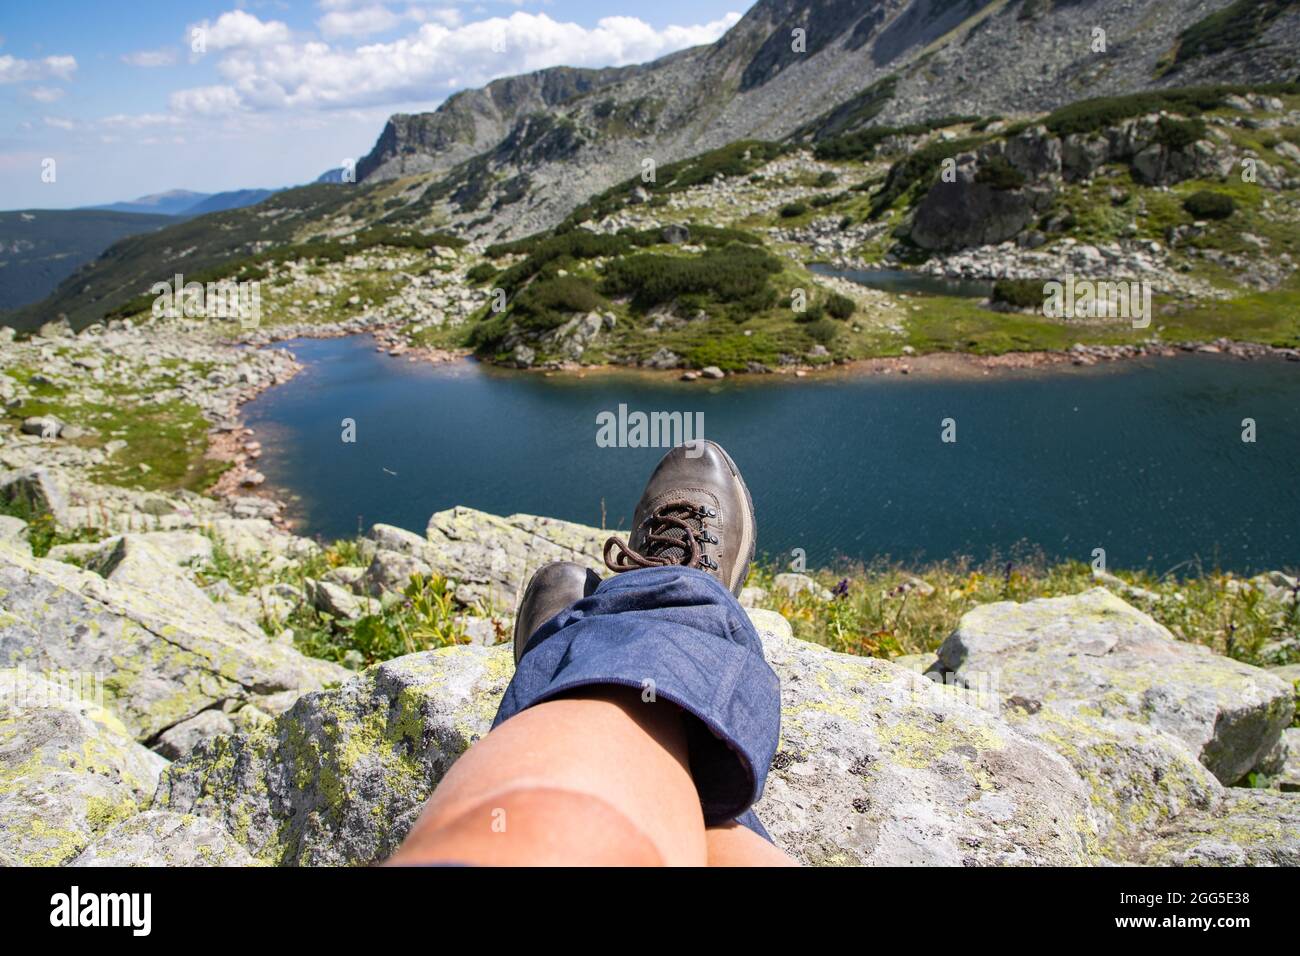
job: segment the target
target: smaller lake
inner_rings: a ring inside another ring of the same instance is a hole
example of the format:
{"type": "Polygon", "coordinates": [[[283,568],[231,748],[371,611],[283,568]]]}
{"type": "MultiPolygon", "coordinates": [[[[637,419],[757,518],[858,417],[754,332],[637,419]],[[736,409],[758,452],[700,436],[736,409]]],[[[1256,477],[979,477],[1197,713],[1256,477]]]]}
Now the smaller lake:
{"type": "Polygon", "coordinates": [[[901,269],[842,269],[822,263],[813,263],[807,267],[816,274],[842,278],[872,288],[897,293],[939,295],[967,298],[986,298],[992,293],[993,283],[979,280],[967,280],[927,275],[901,269]]]}
{"type": "Polygon", "coordinates": [[[1252,571],[1300,566],[1300,362],[1244,361],[1209,355],[955,378],[931,376],[743,376],[710,384],[621,372],[553,377],[494,369],[468,361],[437,367],[377,353],[370,336],[286,342],[307,368],[291,382],[265,392],[244,409],[266,448],[260,466],[272,484],[294,493],[303,533],[339,538],[381,521],[422,532],[432,512],[463,504],[501,515],[525,511],[624,530],[660,448],[599,448],[596,415],[619,408],[703,414],[705,436],[725,444],[742,469],[757,506],[759,550],[773,557],[804,548],[810,566],[881,556],[916,562],[968,555],[980,561],[1027,543],[1054,559],[1090,560],[1093,548],[1105,548],[1109,566],[1163,571],[1177,565],[1252,571]],[[341,442],[341,421],[356,421],[356,444],[341,442]],[[1256,420],[1257,442],[1241,441],[1243,418],[1256,420]],[[955,420],[957,442],[941,442],[941,421],[955,420]]]}

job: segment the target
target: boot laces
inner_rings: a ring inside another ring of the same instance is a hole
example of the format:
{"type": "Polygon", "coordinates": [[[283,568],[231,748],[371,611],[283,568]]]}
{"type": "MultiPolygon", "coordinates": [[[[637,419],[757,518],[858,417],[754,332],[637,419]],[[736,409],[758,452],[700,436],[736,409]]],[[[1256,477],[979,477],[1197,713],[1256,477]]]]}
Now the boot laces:
{"type": "Polygon", "coordinates": [[[607,567],[616,573],[640,568],[675,565],[715,571],[719,566],[704,553],[702,545],[719,543],[718,537],[708,530],[708,519],[717,517],[717,510],[707,506],[697,506],[683,498],[663,503],[644,519],[641,525],[646,531],[641,550],[637,551],[626,542],[616,537],[608,538],[604,548],[604,559],[607,567]]]}

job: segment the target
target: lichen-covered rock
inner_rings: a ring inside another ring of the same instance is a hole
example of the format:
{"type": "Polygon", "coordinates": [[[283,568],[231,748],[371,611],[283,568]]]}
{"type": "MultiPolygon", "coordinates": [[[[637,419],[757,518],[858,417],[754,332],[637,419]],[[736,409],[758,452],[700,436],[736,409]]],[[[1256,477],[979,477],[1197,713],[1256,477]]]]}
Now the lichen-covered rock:
{"type": "MultiPolygon", "coordinates": [[[[106,705],[138,740],[150,739],[170,727],[221,702],[286,691],[299,694],[345,678],[348,672],[334,664],[305,657],[293,649],[227,623],[201,592],[187,604],[178,604],[172,587],[147,588],[110,580],[72,566],[0,549],[0,665],[101,676],[106,705]]],[[[173,575],[176,567],[165,561],[158,567],[173,575]]]]}
{"type": "Polygon", "coordinates": [[[1300,795],[1284,794],[1263,790],[1230,788],[1211,810],[1185,815],[1154,831],[1141,851],[1134,854],[1133,861],[1149,865],[1192,866],[1300,866],[1300,795]]]}
{"type": "Polygon", "coordinates": [[[69,515],[65,491],[50,472],[43,468],[32,468],[0,475],[0,501],[20,508],[30,515],[50,515],[59,526],[68,525],[69,515]]]}
{"type": "Polygon", "coordinates": [[[1292,719],[1295,706],[1289,686],[1267,672],[1218,655],[1201,646],[1177,641],[1164,627],[1101,587],[1077,595],[1016,603],[1003,601],[969,611],[938,651],[942,669],[967,684],[994,678],[1002,694],[1051,711],[1061,719],[1104,720],[1167,734],[1182,741],[1222,783],[1232,784],[1252,769],[1292,719]]]}
{"type": "Polygon", "coordinates": [[[219,825],[201,817],[158,811],[146,811],[121,822],[100,836],[69,863],[74,867],[143,867],[166,866],[202,867],[228,867],[256,865],[256,861],[219,825]]]}
{"type": "MultiPolygon", "coordinates": [[[[778,842],[806,861],[821,863],[1084,863],[1092,858],[1095,831],[1086,789],[1064,759],[972,705],[969,691],[941,687],[882,661],[845,656],[794,639],[780,615],[753,611],[768,653],[783,682],[783,733],[780,752],[758,811],[778,842]]],[[[510,647],[461,646],[403,657],[371,668],[337,690],[305,696],[273,723],[250,733],[206,742],[164,774],[154,806],[218,819],[257,857],[268,862],[303,864],[368,863],[385,858],[400,843],[430,792],[456,758],[486,731],[513,669],[510,647]]]]}
{"type": "Polygon", "coordinates": [[[305,865],[377,862],[393,852],[412,825],[425,799],[453,762],[476,739],[485,734],[514,666],[509,649],[462,646],[401,657],[371,668],[336,690],[306,696],[273,722],[249,733],[206,741],[160,780],[154,808],[204,815],[223,824],[255,857],[268,862],[305,865]]]}
{"type": "Polygon", "coordinates": [[[1079,864],[1090,862],[1096,853],[1096,830],[1085,786],[1066,762],[1049,748],[1022,735],[979,706],[981,700],[963,689],[943,686],[884,661],[838,654],[791,637],[788,623],[773,612],[750,612],[764,637],[765,650],[782,683],[782,739],[758,813],[777,843],[808,863],[896,865],[1079,864]]]}
{"type": "Polygon", "coordinates": [[[235,727],[230,717],[220,710],[208,709],[168,729],[159,735],[155,750],[168,760],[176,760],[188,754],[203,741],[225,734],[235,733],[235,727]]]}
{"type": "Polygon", "coordinates": [[[576,561],[600,572],[605,571],[599,559],[608,532],[566,521],[521,514],[502,518],[462,506],[431,515],[426,532],[428,545],[421,556],[426,563],[457,582],[456,599],[464,605],[478,604],[500,610],[514,608],[530,575],[541,565],[558,560],[576,561]]]}
{"type": "Polygon", "coordinates": [[[174,530],[133,533],[128,535],[111,537],[92,545],[64,545],[50,551],[49,557],[65,560],[64,555],[75,557],[86,567],[107,577],[133,544],[145,544],[175,565],[189,565],[211,560],[214,551],[212,539],[195,531],[174,530]]]}
{"type": "Polygon", "coordinates": [[[50,680],[19,668],[0,669],[0,861],[7,865],[56,865],[70,860],[108,826],[134,815],[148,803],[165,760],[134,741],[118,719],[93,702],[76,697],[77,690],[93,692],[93,684],[77,686],[72,680],[50,680]]]}
{"type": "Polygon", "coordinates": [[[1277,744],[1262,758],[1257,770],[1268,778],[1269,785],[1276,789],[1289,792],[1300,792],[1300,726],[1285,729],[1277,744]]]}

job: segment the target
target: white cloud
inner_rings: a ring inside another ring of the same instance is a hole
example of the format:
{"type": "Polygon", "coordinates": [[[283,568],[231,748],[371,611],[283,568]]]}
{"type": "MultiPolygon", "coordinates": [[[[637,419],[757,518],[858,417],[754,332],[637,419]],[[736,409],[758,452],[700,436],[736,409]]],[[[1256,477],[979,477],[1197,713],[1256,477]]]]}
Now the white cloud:
{"type": "Polygon", "coordinates": [[[558,22],[544,15],[517,12],[506,18],[497,17],[457,26],[426,22],[407,37],[345,49],[318,41],[295,44],[275,43],[254,48],[232,49],[217,66],[224,85],[180,91],[172,95],[172,107],[212,113],[237,110],[322,109],[440,98],[449,84],[478,85],[500,76],[524,73],[556,65],[605,66],[643,62],[684,47],[713,41],[740,18],[735,12],[710,23],[692,26],[671,26],[658,30],[635,17],[603,17],[594,28],[558,22]]]}
{"type": "Polygon", "coordinates": [[[191,26],[186,38],[189,43],[195,30],[200,30],[208,50],[227,50],[256,48],[289,42],[291,35],[288,27],[281,21],[262,21],[257,17],[242,10],[232,10],[220,15],[215,22],[204,20],[191,26]]]}
{"type": "Polygon", "coordinates": [[[46,116],[43,120],[45,124],[50,127],[62,130],[72,130],[78,127],[74,121],[62,118],[46,116]]]}
{"type": "Polygon", "coordinates": [[[175,92],[169,97],[169,106],[175,113],[184,114],[215,115],[233,112],[240,107],[239,93],[227,86],[214,85],[187,89],[175,92]]]}
{"type": "Polygon", "coordinates": [[[49,56],[39,60],[26,60],[7,55],[0,56],[0,83],[12,83],[54,79],[69,81],[77,68],[75,57],[69,55],[49,56]]]}
{"type": "Polygon", "coordinates": [[[27,91],[27,95],[37,102],[44,103],[51,103],[56,101],[62,97],[65,93],[63,89],[56,87],[34,86],[27,91]]]}
{"type": "Polygon", "coordinates": [[[170,66],[176,63],[178,57],[174,48],[162,48],[155,50],[146,50],[133,52],[122,56],[121,60],[129,65],[145,68],[153,68],[170,66]]]}
{"type": "Polygon", "coordinates": [[[182,122],[181,118],[172,114],[156,113],[146,113],[144,114],[116,114],[102,118],[98,124],[108,128],[139,129],[161,126],[173,126],[178,125],[182,122]]]}
{"type": "Polygon", "coordinates": [[[459,26],[463,20],[460,11],[454,7],[430,7],[419,5],[409,5],[400,14],[387,6],[372,3],[352,10],[347,0],[325,4],[331,11],[317,21],[317,25],[323,35],[328,38],[350,37],[361,38],[392,31],[406,21],[417,23],[436,22],[449,27],[459,26]]]}
{"type": "Polygon", "coordinates": [[[357,10],[335,11],[329,13],[317,21],[317,26],[326,37],[362,37],[390,31],[402,23],[402,17],[383,6],[369,6],[357,10]]]}

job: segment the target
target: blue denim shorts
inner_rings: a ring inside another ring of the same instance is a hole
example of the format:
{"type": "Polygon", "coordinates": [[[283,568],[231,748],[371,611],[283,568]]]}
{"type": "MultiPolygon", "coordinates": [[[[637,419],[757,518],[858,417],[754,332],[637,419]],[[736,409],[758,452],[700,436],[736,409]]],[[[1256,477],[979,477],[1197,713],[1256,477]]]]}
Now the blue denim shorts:
{"type": "Polygon", "coordinates": [[[780,724],[780,680],[765,660],[758,633],[733,595],[714,578],[698,570],[671,566],[635,570],[610,576],[590,595],[551,618],[535,632],[499,707],[493,727],[525,709],[585,686],[618,685],[641,689],[644,698],[671,702],[695,719],[687,722],[690,766],[706,825],[719,825],[733,820],[770,839],[750,807],[761,797],[767,772],[778,745],[780,724]]]}

